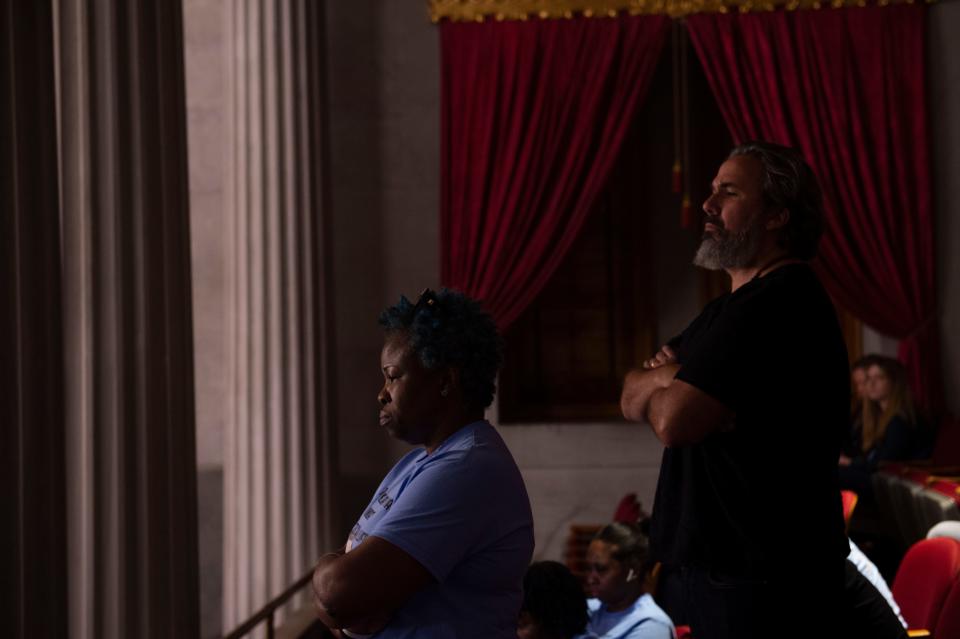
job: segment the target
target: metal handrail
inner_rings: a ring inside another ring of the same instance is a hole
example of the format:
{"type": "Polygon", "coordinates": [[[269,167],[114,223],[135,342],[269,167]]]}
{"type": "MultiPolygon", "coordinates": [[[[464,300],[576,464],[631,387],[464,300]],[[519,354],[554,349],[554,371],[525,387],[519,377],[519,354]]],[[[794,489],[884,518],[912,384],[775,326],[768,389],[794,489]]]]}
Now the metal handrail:
{"type": "Polygon", "coordinates": [[[274,621],[276,609],[282,606],[295,594],[312,581],[313,568],[279,595],[269,602],[255,614],[224,637],[223,639],[238,639],[248,633],[263,621],[267,621],[267,639],[274,639],[274,621]]]}

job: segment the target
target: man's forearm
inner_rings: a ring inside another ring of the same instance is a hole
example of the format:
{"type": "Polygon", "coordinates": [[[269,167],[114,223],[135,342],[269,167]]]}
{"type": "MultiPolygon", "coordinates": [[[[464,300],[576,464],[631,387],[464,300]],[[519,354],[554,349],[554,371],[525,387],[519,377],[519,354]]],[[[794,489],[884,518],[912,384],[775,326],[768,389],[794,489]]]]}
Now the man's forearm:
{"type": "Polygon", "coordinates": [[[692,385],[674,378],[668,386],[653,390],[646,405],[645,419],[664,446],[672,447],[697,443],[709,434],[718,430],[731,429],[735,414],[721,402],[692,385]]]}
{"type": "Polygon", "coordinates": [[[669,407],[668,388],[657,388],[651,394],[647,404],[645,415],[645,420],[651,427],[659,439],[666,445],[670,445],[670,441],[667,437],[666,429],[667,421],[665,418],[669,407]]]}
{"type": "Polygon", "coordinates": [[[624,416],[628,421],[641,422],[649,422],[647,415],[651,399],[657,391],[668,387],[679,369],[679,365],[673,364],[667,364],[651,370],[633,370],[625,376],[623,391],[621,397],[621,409],[624,416]]]}

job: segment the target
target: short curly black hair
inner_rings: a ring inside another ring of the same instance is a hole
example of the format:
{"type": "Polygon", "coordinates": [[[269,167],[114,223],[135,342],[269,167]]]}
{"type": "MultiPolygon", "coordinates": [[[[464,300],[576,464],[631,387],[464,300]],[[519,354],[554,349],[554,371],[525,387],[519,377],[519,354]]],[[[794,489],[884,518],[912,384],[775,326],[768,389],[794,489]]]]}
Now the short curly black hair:
{"type": "Polygon", "coordinates": [[[386,309],[380,314],[379,321],[387,333],[401,332],[408,336],[411,346],[425,368],[431,370],[443,367],[459,368],[461,386],[466,406],[471,409],[484,409],[492,403],[495,392],[495,378],[502,362],[502,340],[493,319],[483,310],[478,302],[455,290],[442,288],[437,292],[426,289],[415,305],[402,295],[399,303],[386,309]]]}
{"type": "Polygon", "coordinates": [[[530,565],[523,580],[524,597],[520,612],[528,612],[547,636],[569,638],[583,633],[589,620],[585,594],[579,581],[566,566],[554,561],[540,561],[530,565]]]}

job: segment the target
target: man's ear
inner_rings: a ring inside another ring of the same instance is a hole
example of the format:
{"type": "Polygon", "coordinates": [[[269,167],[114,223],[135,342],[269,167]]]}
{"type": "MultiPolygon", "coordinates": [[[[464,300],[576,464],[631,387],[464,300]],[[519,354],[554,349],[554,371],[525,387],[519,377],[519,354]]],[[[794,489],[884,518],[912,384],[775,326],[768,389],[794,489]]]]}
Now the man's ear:
{"type": "Polygon", "coordinates": [[[786,225],[790,218],[790,213],[788,209],[784,208],[777,213],[771,216],[767,221],[765,227],[766,230],[773,230],[781,228],[786,225]]]}

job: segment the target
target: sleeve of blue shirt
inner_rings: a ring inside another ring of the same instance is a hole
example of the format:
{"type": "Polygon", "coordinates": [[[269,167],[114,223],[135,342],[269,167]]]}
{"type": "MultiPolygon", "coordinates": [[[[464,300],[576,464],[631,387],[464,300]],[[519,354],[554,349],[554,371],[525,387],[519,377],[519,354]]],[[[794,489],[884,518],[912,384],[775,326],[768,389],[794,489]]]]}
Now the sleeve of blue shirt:
{"type": "Polygon", "coordinates": [[[369,533],[386,540],[405,551],[425,567],[439,583],[443,581],[451,571],[475,546],[485,526],[490,524],[484,498],[483,483],[496,480],[468,464],[471,452],[457,451],[427,465],[412,480],[390,509],[369,533]]]}

